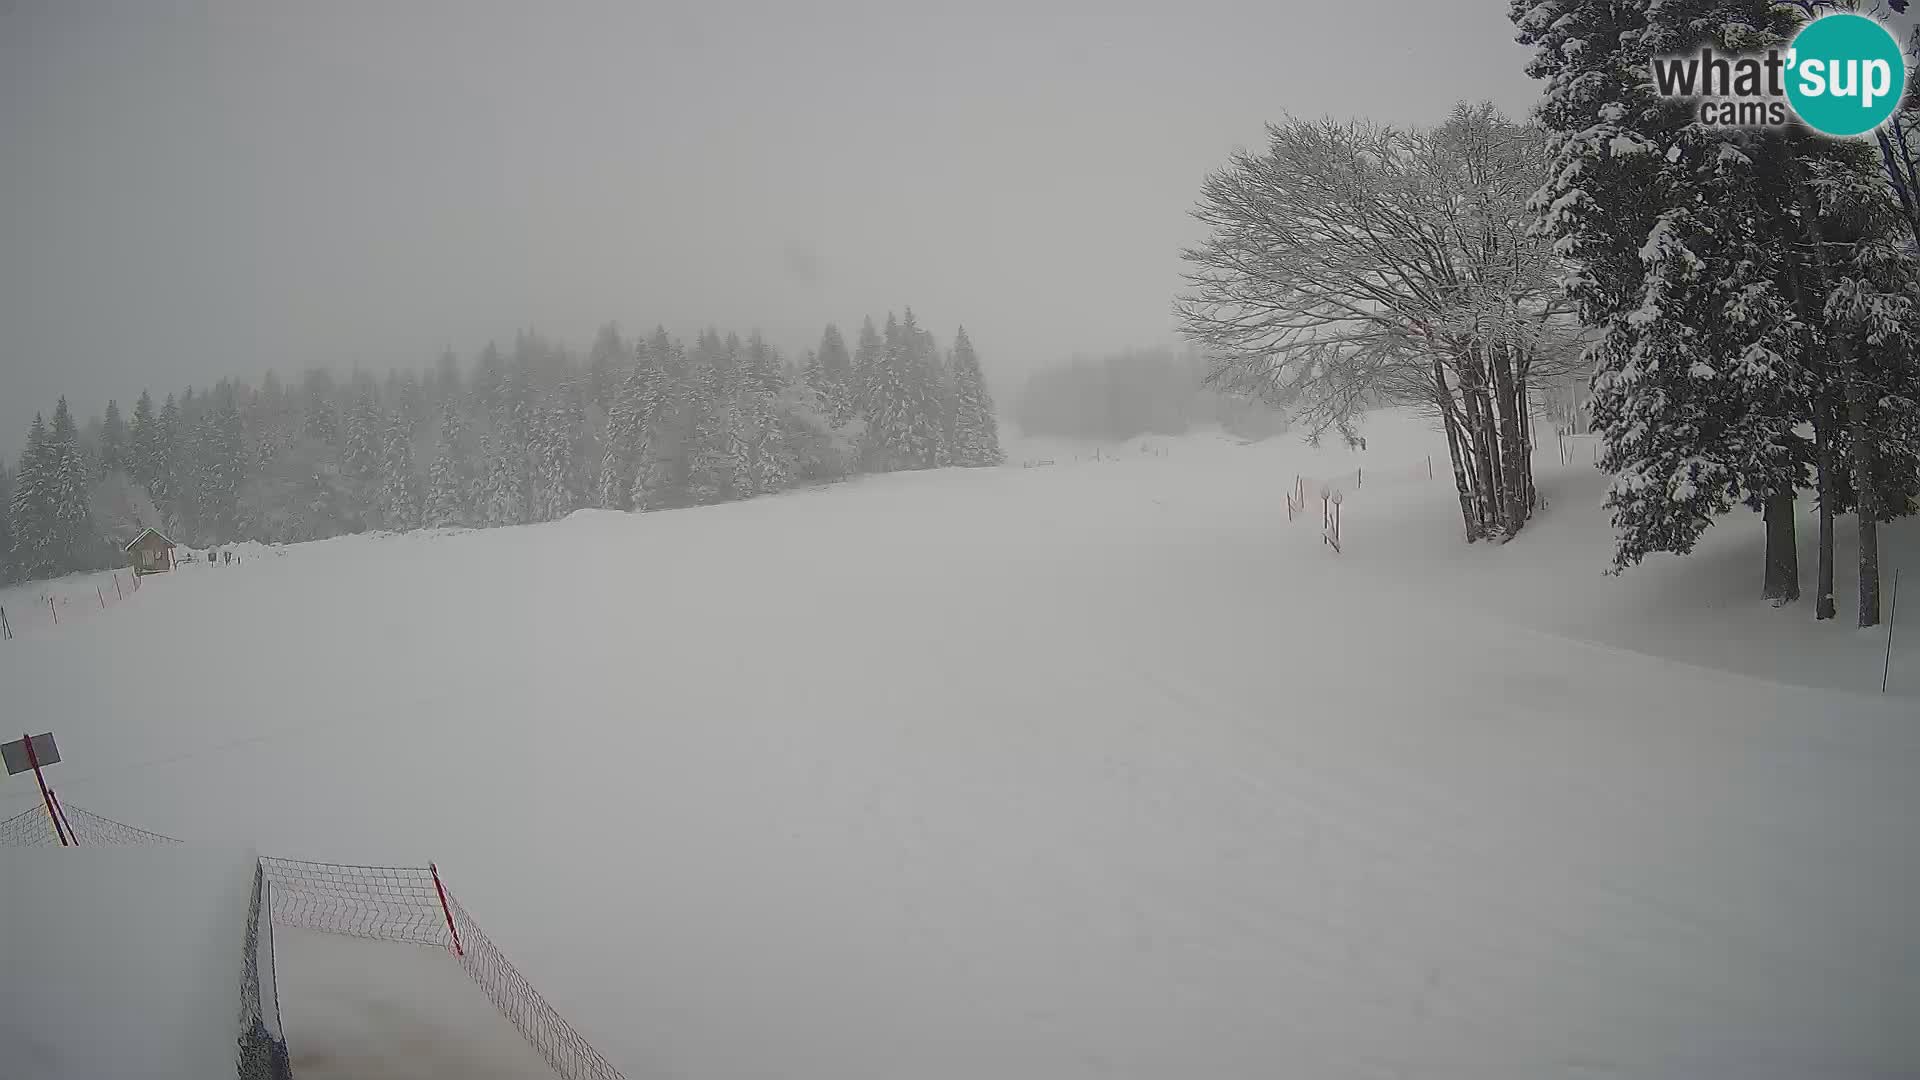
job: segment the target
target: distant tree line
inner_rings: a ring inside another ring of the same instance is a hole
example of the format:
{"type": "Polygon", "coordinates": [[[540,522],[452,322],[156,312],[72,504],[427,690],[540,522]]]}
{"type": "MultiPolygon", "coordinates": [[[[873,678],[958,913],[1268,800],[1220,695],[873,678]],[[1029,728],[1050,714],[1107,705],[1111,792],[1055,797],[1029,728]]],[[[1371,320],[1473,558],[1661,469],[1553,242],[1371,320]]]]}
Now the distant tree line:
{"type": "Polygon", "coordinates": [[[1218,392],[1205,384],[1210,365],[1198,351],[1147,347],[1100,357],[1083,357],[1030,375],[1014,401],[1009,416],[1024,434],[1117,442],[1140,435],[1178,435],[1200,427],[1217,426],[1254,438],[1276,433],[1283,425],[1281,416],[1264,405],[1218,392]]]}
{"type": "Polygon", "coordinates": [[[269,372],[257,387],[235,379],[155,397],[143,390],[129,417],[111,400],[104,415],[80,426],[62,397],[48,420],[36,415],[16,471],[0,468],[0,581],[34,579],[121,564],[121,547],[141,526],[155,526],[179,542],[202,547],[239,541],[298,542],[372,530],[503,526],[555,520],[586,507],[644,511],[717,503],[842,479],[854,473],[997,464],[1002,460],[995,414],[974,348],[963,328],[945,351],[908,311],[878,328],[866,319],[851,348],[835,325],[800,362],[788,361],[760,337],[704,331],[689,346],[660,329],[630,342],[612,324],[602,328],[584,358],[532,332],[519,334],[509,354],[490,343],[465,370],[450,349],[430,372],[340,377],[316,368],[291,385],[269,372]]]}

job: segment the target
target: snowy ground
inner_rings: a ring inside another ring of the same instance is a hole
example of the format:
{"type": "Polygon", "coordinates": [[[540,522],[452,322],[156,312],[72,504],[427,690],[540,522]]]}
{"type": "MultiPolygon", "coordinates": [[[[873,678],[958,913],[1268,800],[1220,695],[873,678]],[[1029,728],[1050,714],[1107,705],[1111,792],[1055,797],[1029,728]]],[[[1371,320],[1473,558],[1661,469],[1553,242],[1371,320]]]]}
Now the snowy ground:
{"type": "Polygon", "coordinates": [[[294,1076],[301,1080],[522,1080],[551,1075],[546,1064],[443,948],[379,942],[282,927],[274,930],[279,1004],[287,1019],[286,1035],[294,1076]]]}
{"type": "MultiPolygon", "coordinates": [[[[963,471],[889,477],[747,503],[641,516],[593,513],[525,529],[337,540],[149,580],[137,600],[5,643],[0,674],[14,712],[60,734],[62,797],[145,828],[298,858],[417,865],[432,857],[474,916],[553,1004],[632,1077],[1770,1077],[1920,1076],[1919,785],[1920,631],[1895,642],[1893,695],[1874,695],[1885,637],[1758,602],[1758,518],[1730,518],[1699,554],[1608,579],[1600,475],[1543,454],[1544,518],[1506,548],[1460,545],[1450,485],[1423,475],[1437,436],[1383,420],[1364,455],[1197,436],[1050,466],[963,471]],[[1344,555],[1317,540],[1318,508],[1289,525],[1282,498],[1296,471],[1369,470],[1346,500],[1344,555]]],[[[28,805],[31,784],[0,786],[0,812],[28,805]]],[[[1889,540],[1896,565],[1917,549],[1906,526],[1889,540]]]]}

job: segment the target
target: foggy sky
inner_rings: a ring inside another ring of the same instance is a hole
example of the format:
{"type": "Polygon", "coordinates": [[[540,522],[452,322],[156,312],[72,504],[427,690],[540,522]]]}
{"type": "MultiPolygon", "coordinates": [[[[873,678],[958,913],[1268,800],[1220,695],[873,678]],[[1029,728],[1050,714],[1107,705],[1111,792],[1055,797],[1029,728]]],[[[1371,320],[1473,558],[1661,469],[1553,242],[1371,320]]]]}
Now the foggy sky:
{"type": "Polygon", "coordinates": [[[1181,246],[1199,237],[1188,215],[1204,175],[1286,112],[1416,123],[1440,120],[1455,99],[1491,99],[1519,117],[1538,96],[1500,1],[1387,0],[1060,4],[1004,1],[841,3],[192,3],[0,0],[0,453],[14,461],[30,417],[64,392],[84,417],[117,399],[272,370],[426,367],[446,344],[463,357],[528,325],[584,349],[597,326],[755,329],[795,356],[832,320],[848,330],[906,304],[944,340],[964,321],[998,387],[1073,352],[1170,341],[1181,246]]]}

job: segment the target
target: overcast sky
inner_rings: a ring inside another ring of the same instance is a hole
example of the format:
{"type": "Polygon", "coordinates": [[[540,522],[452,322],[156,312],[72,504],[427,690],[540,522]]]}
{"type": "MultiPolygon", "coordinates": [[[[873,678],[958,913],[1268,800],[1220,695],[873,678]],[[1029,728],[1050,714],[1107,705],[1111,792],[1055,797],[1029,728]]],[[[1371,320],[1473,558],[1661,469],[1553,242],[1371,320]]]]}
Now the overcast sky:
{"type": "Polygon", "coordinates": [[[1037,3],[1032,0],[723,3],[192,3],[0,0],[0,450],[14,458],[31,415],[65,392],[85,415],[118,398],[278,369],[425,366],[448,343],[463,357],[528,325],[584,348],[596,326],[755,329],[797,355],[830,319],[847,328],[907,304],[944,339],[964,322],[999,382],[1074,352],[1170,341],[1181,245],[1197,236],[1188,213],[1204,175],[1284,112],[1432,122],[1457,99],[1489,98],[1520,115],[1536,97],[1500,2],[1472,0],[1037,3]]]}

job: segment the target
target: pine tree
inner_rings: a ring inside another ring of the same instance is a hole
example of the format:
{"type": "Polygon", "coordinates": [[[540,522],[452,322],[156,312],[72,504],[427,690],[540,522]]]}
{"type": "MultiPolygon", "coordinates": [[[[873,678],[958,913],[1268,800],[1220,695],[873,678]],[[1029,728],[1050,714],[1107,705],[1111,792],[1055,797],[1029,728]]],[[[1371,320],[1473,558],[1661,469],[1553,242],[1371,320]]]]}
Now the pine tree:
{"type": "Polygon", "coordinates": [[[343,472],[350,483],[360,518],[367,528],[385,528],[382,510],[383,469],[386,459],[386,423],[371,385],[361,387],[345,418],[342,460],[343,472]]]}
{"type": "Polygon", "coordinates": [[[638,452],[641,439],[644,357],[637,357],[618,383],[608,408],[601,460],[596,484],[597,504],[604,509],[627,510],[632,508],[634,479],[638,468],[638,452]]]}
{"type": "Polygon", "coordinates": [[[958,393],[948,359],[942,357],[933,336],[922,330],[922,348],[933,407],[932,421],[935,443],[933,463],[939,468],[958,464],[957,430],[958,412],[958,393]]]}
{"type": "Polygon", "coordinates": [[[42,452],[40,481],[43,485],[51,559],[57,573],[94,568],[100,561],[99,539],[94,531],[89,496],[91,476],[79,443],[78,431],[63,395],[58,401],[42,452]]]}
{"type": "Polygon", "coordinates": [[[157,479],[161,473],[164,453],[161,443],[161,431],[150,393],[143,390],[136,404],[129,429],[126,470],[135,483],[147,489],[150,498],[158,502],[158,495],[154,491],[157,479]]]}
{"type": "MultiPolygon", "coordinates": [[[[684,407],[684,444],[687,498],[694,504],[709,504],[730,498],[735,473],[734,444],[738,428],[737,408],[726,375],[712,362],[694,358],[685,384],[684,407]]],[[[703,350],[704,354],[717,355],[717,350],[703,350]]]]}
{"type": "Polygon", "coordinates": [[[660,442],[670,406],[670,378],[666,366],[672,347],[661,330],[653,339],[637,344],[635,360],[622,379],[610,407],[598,486],[601,507],[624,510],[658,504],[660,494],[656,489],[651,498],[644,497],[650,482],[662,479],[648,464],[660,442]]]}
{"type": "MultiPolygon", "coordinates": [[[[841,333],[836,325],[829,323],[823,332],[819,348],[810,361],[808,383],[821,397],[826,407],[830,424],[837,428],[847,423],[858,412],[854,382],[854,364],[841,333]]],[[[866,332],[871,330],[870,320],[863,332],[863,347],[866,332]]]]}
{"type": "Polygon", "coordinates": [[[850,404],[854,413],[871,424],[876,408],[876,391],[886,344],[869,316],[864,321],[851,362],[851,385],[850,404]]]}
{"type": "Polygon", "coordinates": [[[658,326],[648,343],[649,371],[644,375],[640,401],[640,432],[630,504],[634,510],[647,511],[687,505],[691,500],[688,488],[691,417],[695,410],[689,360],[685,348],[658,326]]]}
{"type": "Polygon", "coordinates": [[[14,532],[12,527],[14,486],[12,472],[0,463],[0,586],[8,585],[19,579],[15,558],[14,532]]]}
{"type": "Polygon", "coordinates": [[[787,442],[786,434],[776,414],[774,394],[754,393],[749,395],[745,427],[751,441],[748,449],[749,469],[747,488],[755,495],[776,493],[792,486],[796,470],[794,456],[787,442]]]}
{"type": "Polygon", "coordinates": [[[951,362],[955,390],[954,463],[965,466],[987,466],[1001,464],[1004,458],[1000,445],[993,403],[986,387],[978,359],[965,329],[961,326],[956,335],[951,362]]]}
{"type": "Polygon", "coordinates": [[[177,520],[181,514],[178,478],[184,470],[179,460],[182,444],[180,409],[174,395],[170,393],[165,400],[156,423],[150,465],[152,477],[148,484],[150,494],[159,509],[170,519],[177,520]]]}
{"type": "Polygon", "coordinates": [[[939,409],[927,339],[914,323],[910,308],[903,324],[890,315],[882,337],[883,349],[868,381],[868,455],[873,466],[882,470],[927,468],[934,466],[940,454],[939,409]]]}
{"type": "Polygon", "coordinates": [[[468,474],[462,443],[462,425],[457,403],[449,397],[443,404],[435,459],[429,469],[427,498],[423,514],[423,526],[430,528],[465,526],[471,524],[471,480],[468,474]]]}
{"type": "Polygon", "coordinates": [[[52,460],[47,446],[48,436],[43,416],[36,413],[15,475],[11,507],[13,538],[13,563],[17,574],[26,581],[53,576],[58,572],[55,554],[55,528],[51,507],[51,483],[49,475],[52,460]]]}
{"type": "Polygon", "coordinates": [[[759,332],[755,331],[750,337],[746,345],[742,361],[744,383],[750,390],[771,395],[781,393],[786,387],[785,371],[778,352],[765,342],[759,332]]]}
{"type": "Polygon", "coordinates": [[[605,410],[610,410],[613,398],[622,379],[624,369],[634,356],[634,350],[624,342],[615,323],[608,323],[601,327],[588,354],[586,399],[605,410]]]}
{"type": "Polygon", "coordinates": [[[1585,322],[1601,330],[1594,348],[1593,422],[1603,441],[1602,466],[1616,475],[1606,500],[1616,526],[1615,572],[1656,551],[1689,552],[1710,521],[1742,501],[1756,505],[1796,487],[1806,455],[1795,434],[1792,404],[1805,390],[1791,362],[1800,333],[1781,283],[1785,275],[1776,237],[1771,236],[1751,157],[1730,131],[1698,125],[1684,107],[1657,99],[1649,81],[1627,73],[1645,70],[1653,57],[1752,35],[1772,17],[1768,4],[1676,0],[1657,9],[1646,1],[1624,4],[1593,0],[1515,1],[1512,11],[1522,41],[1539,49],[1529,72],[1549,81],[1540,116],[1551,132],[1551,178],[1535,200],[1561,251],[1576,262],[1567,284],[1585,322]],[[1704,43],[1699,35],[1711,26],[1723,38],[1704,43]]]}
{"type": "Polygon", "coordinates": [[[481,459],[484,472],[480,480],[476,515],[482,527],[496,527],[523,524],[527,519],[523,495],[524,455],[515,453],[513,447],[493,432],[487,432],[481,438],[481,459]]]}
{"type": "Polygon", "coordinates": [[[107,404],[100,434],[100,462],[102,473],[108,473],[125,470],[127,464],[127,457],[130,440],[128,428],[123,420],[116,400],[110,399],[107,404]]]}
{"type": "Polygon", "coordinates": [[[218,543],[232,539],[244,466],[241,424],[235,389],[231,383],[223,381],[208,395],[195,442],[199,527],[208,541],[218,543]]]}
{"type": "Polygon", "coordinates": [[[382,440],[382,456],[378,502],[384,527],[397,532],[421,527],[423,499],[415,466],[411,423],[405,412],[396,412],[388,417],[382,440]]]}
{"type": "Polygon", "coordinates": [[[577,390],[570,384],[555,389],[546,403],[537,410],[530,446],[534,473],[534,521],[558,520],[584,505],[586,492],[579,465],[584,421],[584,410],[577,390]]]}

